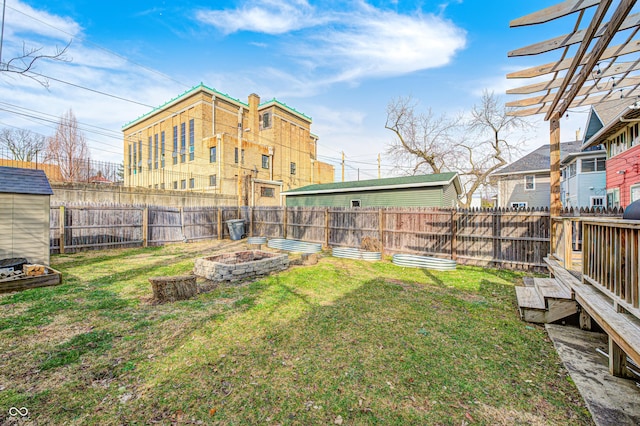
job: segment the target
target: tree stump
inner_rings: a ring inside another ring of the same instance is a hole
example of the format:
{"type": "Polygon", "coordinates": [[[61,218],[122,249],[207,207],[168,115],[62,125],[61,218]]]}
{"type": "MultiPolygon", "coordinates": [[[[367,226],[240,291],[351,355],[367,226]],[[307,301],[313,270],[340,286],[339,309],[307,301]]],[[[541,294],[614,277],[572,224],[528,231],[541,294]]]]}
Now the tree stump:
{"type": "Polygon", "coordinates": [[[173,302],[179,300],[186,300],[198,294],[198,290],[195,275],[186,275],[183,276],[152,277],[148,279],[151,284],[154,298],[154,301],[160,303],[173,302]]]}

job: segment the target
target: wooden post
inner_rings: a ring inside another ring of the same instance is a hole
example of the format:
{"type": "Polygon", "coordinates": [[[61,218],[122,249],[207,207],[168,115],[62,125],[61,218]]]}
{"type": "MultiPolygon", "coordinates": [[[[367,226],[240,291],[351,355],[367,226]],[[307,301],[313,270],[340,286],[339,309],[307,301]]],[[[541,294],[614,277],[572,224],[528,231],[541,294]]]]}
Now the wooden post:
{"type": "Polygon", "coordinates": [[[451,260],[457,260],[457,219],[458,217],[457,210],[452,210],[451,213],[451,260]]]}
{"type": "Polygon", "coordinates": [[[143,247],[147,247],[148,245],[149,228],[148,225],[149,213],[148,206],[147,206],[142,209],[142,243],[143,247]]]}
{"type": "Polygon", "coordinates": [[[65,215],[65,207],[60,205],[59,209],[60,213],[59,214],[59,253],[64,255],[65,251],[65,224],[66,220],[65,215]]]}
{"type": "Polygon", "coordinates": [[[627,364],[625,352],[615,343],[611,337],[609,337],[609,370],[611,375],[618,377],[626,378],[628,375],[626,367],[627,364]]]}
{"type": "Polygon", "coordinates": [[[287,237],[287,208],[285,205],[283,212],[283,238],[286,239],[287,237]]]}
{"type": "Polygon", "coordinates": [[[222,225],[222,210],[219,206],[217,209],[217,229],[218,239],[221,240],[223,239],[223,234],[224,236],[222,225]]]}
{"type": "Polygon", "coordinates": [[[380,243],[381,255],[384,255],[384,213],[383,209],[379,209],[379,239],[380,243]]]}
{"type": "Polygon", "coordinates": [[[572,247],[572,224],[570,219],[565,219],[561,222],[563,223],[564,243],[564,268],[568,270],[572,269],[572,256],[573,252],[572,247]]]}
{"type": "Polygon", "coordinates": [[[327,207],[325,210],[325,245],[328,249],[329,247],[329,240],[330,236],[329,231],[329,210],[327,207]]]}
{"type": "Polygon", "coordinates": [[[253,237],[253,232],[254,212],[254,207],[252,206],[250,207],[249,208],[249,228],[248,233],[249,237],[253,237]]]}
{"type": "Polygon", "coordinates": [[[183,240],[186,240],[185,230],[184,221],[184,214],[183,207],[180,207],[179,209],[180,215],[181,233],[182,231],[183,240]]]}
{"type": "Polygon", "coordinates": [[[560,195],[560,115],[556,113],[550,120],[550,197],[550,208],[551,216],[555,217],[560,215],[562,206],[560,195]]]}

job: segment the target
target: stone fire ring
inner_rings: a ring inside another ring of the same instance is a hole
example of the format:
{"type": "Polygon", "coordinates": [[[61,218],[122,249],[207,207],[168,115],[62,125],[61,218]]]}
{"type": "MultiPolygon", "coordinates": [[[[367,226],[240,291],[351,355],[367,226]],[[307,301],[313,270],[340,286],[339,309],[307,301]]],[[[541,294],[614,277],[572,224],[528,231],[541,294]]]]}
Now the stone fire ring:
{"type": "Polygon", "coordinates": [[[271,253],[258,250],[252,250],[221,254],[214,256],[195,259],[194,274],[215,282],[226,281],[236,281],[254,277],[267,275],[272,272],[286,270],[289,265],[289,259],[287,254],[271,253]]]}

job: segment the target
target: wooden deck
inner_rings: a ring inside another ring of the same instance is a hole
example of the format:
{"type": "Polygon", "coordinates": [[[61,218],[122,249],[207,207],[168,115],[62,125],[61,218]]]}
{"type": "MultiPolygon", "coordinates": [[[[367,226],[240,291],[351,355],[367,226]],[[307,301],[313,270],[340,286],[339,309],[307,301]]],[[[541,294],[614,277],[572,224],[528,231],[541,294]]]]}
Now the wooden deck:
{"type": "Polygon", "coordinates": [[[610,373],[619,376],[627,376],[626,367],[626,355],[636,364],[640,366],[640,320],[622,309],[606,294],[599,290],[597,286],[585,283],[578,279],[554,259],[548,258],[547,263],[552,274],[558,280],[570,288],[574,299],[580,306],[582,313],[581,324],[583,328],[590,329],[590,321],[594,320],[609,336],[609,347],[610,373]]]}

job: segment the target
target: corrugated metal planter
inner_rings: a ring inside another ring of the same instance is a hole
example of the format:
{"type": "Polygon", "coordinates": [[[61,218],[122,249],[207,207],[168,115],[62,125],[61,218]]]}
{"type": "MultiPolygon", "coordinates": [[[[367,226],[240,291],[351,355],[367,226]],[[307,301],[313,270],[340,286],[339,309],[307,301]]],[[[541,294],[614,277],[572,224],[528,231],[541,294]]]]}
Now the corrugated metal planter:
{"type": "Polygon", "coordinates": [[[297,240],[283,239],[270,239],[268,242],[268,247],[283,250],[294,252],[305,253],[316,253],[320,252],[322,247],[321,244],[315,243],[306,242],[297,240]]]}
{"type": "Polygon", "coordinates": [[[363,251],[356,248],[351,248],[337,247],[332,249],[332,255],[335,257],[353,259],[359,260],[376,261],[381,260],[381,253],[379,252],[363,251]]]}
{"type": "Polygon", "coordinates": [[[247,243],[249,244],[258,245],[265,244],[266,242],[266,237],[250,237],[247,239],[247,243]]]}
{"type": "Polygon", "coordinates": [[[448,271],[456,269],[456,261],[453,260],[443,259],[432,257],[402,254],[393,255],[392,263],[399,266],[418,268],[435,269],[435,270],[448,271]]]}

